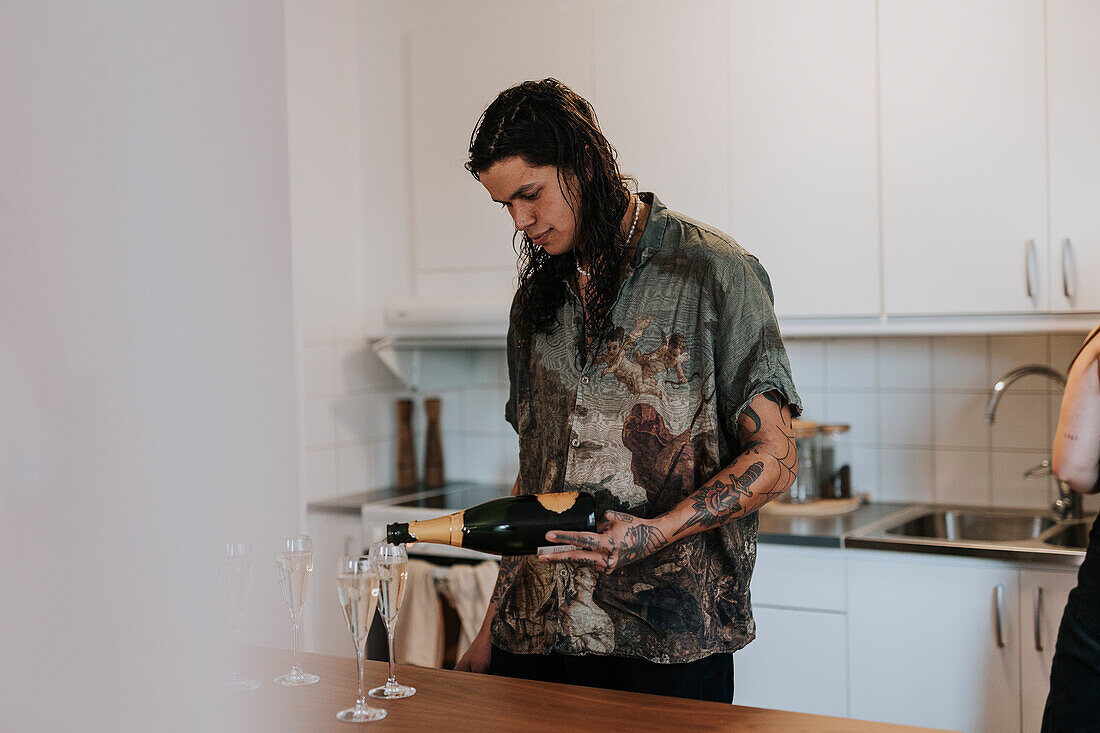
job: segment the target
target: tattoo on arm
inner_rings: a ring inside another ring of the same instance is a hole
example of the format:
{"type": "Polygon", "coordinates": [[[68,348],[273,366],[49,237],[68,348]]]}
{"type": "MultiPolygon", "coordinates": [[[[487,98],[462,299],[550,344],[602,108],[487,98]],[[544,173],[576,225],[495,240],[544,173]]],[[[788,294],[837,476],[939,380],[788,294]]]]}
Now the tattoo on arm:
{"type": "Polygon", "coordinates": [[[762,462],[756,461],[739,476],[733,476],[731,484],[716,480],[712,485],[698,490],[692,503],[694,513],[674,534],[679,535],[691,528],[697,526],[707,529],[720,524],[731,514],[742,510],[741,499],[754,495],[751,486],[761,475],[764,467],[762,462]]]}
{"type": "Polygon", "coordinates": [[[618,547],[617,566],[625,565],[647,556],[651,554],[666,544],[667,540],[663,532],[656,527],[648,524],[636,524],[628,530],[622,542],[618,547]]]}

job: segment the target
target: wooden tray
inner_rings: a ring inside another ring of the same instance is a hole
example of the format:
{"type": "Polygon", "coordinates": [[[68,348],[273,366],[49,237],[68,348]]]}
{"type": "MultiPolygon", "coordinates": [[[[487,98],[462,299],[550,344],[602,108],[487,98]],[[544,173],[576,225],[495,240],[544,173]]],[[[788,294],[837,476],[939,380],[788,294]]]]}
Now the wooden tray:
{"type": "Polygon", "coordinates": [[[864,497],[860,495],[843,499],[817,499],[811,502],[792,504],[785,501],[773,501],[766,504],[760,509],[761,513],[779,516],[825,516],[849,513],[859,508],[864,502],[864,497]]]}

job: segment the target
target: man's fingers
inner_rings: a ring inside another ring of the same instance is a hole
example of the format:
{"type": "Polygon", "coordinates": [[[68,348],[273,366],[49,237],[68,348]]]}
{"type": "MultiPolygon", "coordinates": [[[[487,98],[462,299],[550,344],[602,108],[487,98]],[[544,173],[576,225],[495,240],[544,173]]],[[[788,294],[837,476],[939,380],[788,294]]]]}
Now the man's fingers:
{"type": "Polygon", "coordinates": [[[547,533],[546,538],[549,541],[564,544],[573,544],[580,548],[591,550],[596,550],[601,548],[604,544],[598,534],[583,532],[574,532],[552,531],[547,533]]]}

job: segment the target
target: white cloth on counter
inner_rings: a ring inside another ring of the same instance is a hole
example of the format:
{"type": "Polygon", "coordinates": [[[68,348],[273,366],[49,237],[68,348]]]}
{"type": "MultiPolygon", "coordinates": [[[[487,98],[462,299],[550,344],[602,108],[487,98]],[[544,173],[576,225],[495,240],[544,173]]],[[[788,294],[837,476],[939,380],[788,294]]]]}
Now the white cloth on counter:
{"type": "Polygon", "coordinates": [[[446,593],[459,618],[461,627],[457,647],[457,659],[460,659],[476,636],[483,622],[495,585],[499,568],[498,562],[486,561],[477,565],[459,564],[452,565],[447,572],[446,581],[446,593]]]}
{"type": "Polygon", "coordinates": [[[442,666],[444,651],[444,627],[441,600],[437,591],[434,578],[435,565],[425,561],[410,558],[407,564],[408,574],[404,598],[396,624],[394,638],[394,662],[437,668],[442,666]]]}

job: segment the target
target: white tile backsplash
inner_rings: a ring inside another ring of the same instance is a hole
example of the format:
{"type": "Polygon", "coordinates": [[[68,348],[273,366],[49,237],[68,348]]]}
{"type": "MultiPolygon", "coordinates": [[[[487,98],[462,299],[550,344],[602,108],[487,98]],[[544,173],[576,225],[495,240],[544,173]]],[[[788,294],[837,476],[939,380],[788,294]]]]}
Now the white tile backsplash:
{"type": "Polygon", "coordinates": [[[829,340],[825,344],[825,372],[826,386],[828,390],[873,390],[877,388],[877,348],[875,339],[854,338],[829,340]]]}
{"type": "Polygon", "coordinates": [[[1013,451],[995,451],[992,455],[992,498],[995,505],[1006,506],[1044,508],[1049,507],[1054,499],[1053,479],[1049,476],[1030,479],[1024,477],[1024,472],[1042,462],[1048,454],[1041,452],[1013,451]]]}
{"type": "MultiPolygon", "coordinates": [[[[990,337],[990,375],[993,382],[1016,367],[1027,364],[1047,365],[1049,358],[1050,337],[1040,335],[998,335],[990,337]]],[[[1013,385],[1012,390],[1019,389],[1023,390],[1037,388],[1042,391],[1047,390],[1047,379],[1040,377],[1027,377],[1013,385]]]]}
{"type": "Polygon", "coordinates": [[[964,337],[945,337],[933,339],[932,354],[933,386],[934,390],[987,390],[991,388],[989,364],[989,336],[966,336],[964,337]]]}
{"type": "Polygon", "coordinates": [[[991,445],[991,428],[985,420],[984,414],[988,396],[984,393],[938,392],[933,394],[933,444],[939,448],[973,448],[988,449],[991,445]]]}
{"type": "Polygon", "coordinates": [[[830,393],[827,398],[827,422],[851,425],[849,436],[850,444],[865,447],[877,447],[879,431],[878,421],[879,417],[878,401],[879,395],[874,392],[842,392],[838,393],[830,393]]]}
{"type": "Polygon", "coordinates": [[[800,395],[805,390],[822,390],[826,387],[825,376],[825,342],[821,340],[804,339],[788,341],[786,347],[795,383],[799,388],[800,395]]]}
{"type": "Polygon", "coordinates": [[[878,362],[879,388],[886,390],[930,390],[932,386],[932,355],[931,350],[932,340],[928,338],[884,338],[879,341],[878,354],[878,362]]]}
{"type": "MultiPolygon", "coordinates": [[[[850,423],[854,488],[878,500],[1042,507],[1054,499],[1053,482],[1024,481],[1022,471],[1047,456],[1060,398],[1041,380],[1020,380],[1002,399],[994,427],[984,423],[984,412],[994,377],[1024,363],[1046,363],[1063,372],[1083,339],[1083,335],[790,339],[786,345],[808,420],[850,423]]],[[[309,498],[324,498],[393,484],[394,399],[411,395],[363,342],[314,339],[303,345],[304,489],[309,498]]],[[[442,399],[445,472],[449,479],[511,483],[518,468],[517,437],[502,415],[509,388],[503,349],[422,352],[420,372],[422,391],[414,395],[418,462],[423,460],[423,398],[436,395],[442,399]]],[[[1086,506],[1100,507],[1099,497],[1086,500],[1086,506]]]]}
{"type": "Polygon", "coordinates": [[[1002,449],[1034,450],[1049,453],[1052,437],[1048,412],[1050,400],[1048,395],[1009,391],[1004,394],[995,413],[995,421],[992,427],[992,445],[1002,449]]]}
{"type": "Polygon", "coordinates": [[[934,497],[934,470],[933,451],[929,449],[917,449],[883,448],[880,452],[882,482],[875,498],[881,501],[914,502],[932,502],[934,497]]]}
{"type": "Polygon", "coordinates": [[[928,447],[932,445],[932,410],[933,396],[931,392],[884,392],[879,395],[880,418],[879,423],[880,428],[879,441],[884,445],[928,447]]]}
{"type": "Polygon", "coordinates": [[[934,454],[935,475],[934,494],[936,502],[971,505],[989,505],[991,501],[991,463],[989,451],[978,451],[937,449],[934,454]]]}

